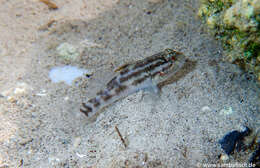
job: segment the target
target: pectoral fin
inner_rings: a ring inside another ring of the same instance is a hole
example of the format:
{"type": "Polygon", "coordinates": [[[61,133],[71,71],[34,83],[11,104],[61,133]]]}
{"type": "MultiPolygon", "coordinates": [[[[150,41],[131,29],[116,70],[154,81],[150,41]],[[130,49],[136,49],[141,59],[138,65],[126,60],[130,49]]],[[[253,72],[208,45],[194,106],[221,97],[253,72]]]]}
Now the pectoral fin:
{"type": "Polygon", "coordinates": [[[145,81],[144,85],[144,87],[145,85],[144,90],[149,92],[153,94],[154,95],[159,95],[160,94],[160,90],[156,84],[157,83],[154,83],[152,79],[149,79],[145,81]]]}

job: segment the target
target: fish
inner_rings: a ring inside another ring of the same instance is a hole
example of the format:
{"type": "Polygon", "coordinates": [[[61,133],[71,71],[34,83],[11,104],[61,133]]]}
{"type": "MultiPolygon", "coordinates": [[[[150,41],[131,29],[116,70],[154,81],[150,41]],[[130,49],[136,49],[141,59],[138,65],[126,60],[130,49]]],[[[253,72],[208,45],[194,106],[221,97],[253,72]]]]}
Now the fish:
{"type": "Polygon", "coordinates": [[[79,110],[87,116],[87,117],[91,117],[97,114],[100,110],[113,103],[127,96],[137,92],[141,90],[147,90],[157,94],[160,92],[160,87],[159,89],[158,84],[166,80],[175,73],[183,66],[185,62],[185,58],[184,54],[175,50],[171,49],[165,49],[165,50],[153,55],[137,61],[124,64],[120,66],[114,70],[115,74],[102,90],[99,91],[94,98],[90,99],[85,103],[82,103],[82,108],[79,110]]]}

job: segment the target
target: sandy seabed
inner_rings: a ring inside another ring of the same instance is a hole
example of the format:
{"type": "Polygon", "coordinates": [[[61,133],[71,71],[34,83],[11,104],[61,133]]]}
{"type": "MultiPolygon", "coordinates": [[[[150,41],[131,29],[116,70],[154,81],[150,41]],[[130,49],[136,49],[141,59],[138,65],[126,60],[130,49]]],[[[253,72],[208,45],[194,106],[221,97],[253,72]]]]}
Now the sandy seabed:
{"type": "MultiPolygon", "coordinates": [[[[99,167],[103,168],[124,167],[201,167],[201,163],[219,163],[219,155],[223,152],[218,142],[227,132],[238,130],[245,125],[255,129],[259,128],[260,121],[259,108],[259,90],[252,76],[242,71],[236,66],[222,61],[222,50],[219,44],[207,32],[196,13],[200,3],[196,0],[77,0],[73,1],[65,0],[57,0],[53,1],[59,8],[55,10],[50,9],[43,3],[36,0],[2,0],[0,7],[0,137],[0,167],[99,167]],[[141,91],[127,97],[111,105],[103,110],[94,121],[89,119],[79,112],[82,102],[93,96],[112,77],[114,68],[125,63],[138,60],[159,52],[166,48],[172,48],[181,52],[194,63],[192,67],[187,66],[188,71],[184,73],[175,81],[164,86],[159,98],[155,98],[145,91],[141,91]],[[71,65],[93,71],[93,76],[79,78],[71,86],[64,83],[52,83],[48,75],[51,68],[63,65],[71,65]],[[56,49],[62,43],[67,43],[75,47],[79,53],[78,58],[71,60],[67,60],[58,56],[56,49]],[[117,126],[127,146],[126,148],[122,142],[114,126],[117,126]]],[[[248,158],[246,154],[242,156],[232,156],[228,162],[244,162],[248,158]]]]}

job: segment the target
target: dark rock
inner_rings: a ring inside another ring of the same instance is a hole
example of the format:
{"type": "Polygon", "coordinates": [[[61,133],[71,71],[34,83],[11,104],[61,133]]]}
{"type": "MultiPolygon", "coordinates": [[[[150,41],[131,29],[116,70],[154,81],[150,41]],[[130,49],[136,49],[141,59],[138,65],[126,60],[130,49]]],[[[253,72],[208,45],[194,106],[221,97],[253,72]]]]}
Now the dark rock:
{"type": "Polygon", "coordinates": [[[227,155],[229,155],[233,153],[235,149],[238,151],[240,151],[243,147],[244,146],[243,141],[244,137],[248,136],[251,132],[251,130],[247,127],[245,127],[245,130],[241,132],[240,132],[236,130],[229,133],[224,136],[219,142],[221,144],[221,148],[224,150],[227,155]]]}
{"type": "Polygon", "coordinates": [[[260,167],[260,144],[258,144],[258,148],[257,149],[252,155],[249,160],[249,163],[253,163],[254,164],[258,167],[260,167]]]}

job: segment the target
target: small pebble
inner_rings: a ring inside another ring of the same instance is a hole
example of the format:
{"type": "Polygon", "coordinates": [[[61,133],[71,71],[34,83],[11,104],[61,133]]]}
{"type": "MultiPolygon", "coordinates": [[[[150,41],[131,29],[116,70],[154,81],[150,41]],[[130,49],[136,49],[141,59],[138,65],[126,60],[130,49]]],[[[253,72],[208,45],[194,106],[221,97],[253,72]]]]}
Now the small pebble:
{"type": "Polygon", "coordinates": [[[25,83],[18,83],[16,88],[14,90],[14,94],[17,95],[24,95],[28,94],[28,91],[33,89],[27,84],[25,83]]]}
{"type": "Polygon", "coordinates": [[[24,88],[15,88],[14,93],[15,94],[20,94],[21,95],[25,93],[26,91],[26,89],[24,88]]]}
{"type": "Polygon", "coordinates": [[[43,89],[38,93],[35,95],[40,96],[46,96],[47,94],[46,95],[47,91],[43,89]]]}
{"type": "Polygon", "coordinates": [[[81,141],[81,138],[80,137],[76,137],[74,140],[73,145],[74,148],[76,148],[80,145],[81,141]]]}
{"type": "Polygon", "coordinates": [[[33,139],[29,137],[30,138],[24,138],[19,141],[19,144],[23,146],[24,146],[29,143],[33,141],[33,139]]]}
{"type": "Polygon", "coordinates": [[[63,43],[59,45],[56,49],[57,52],[60,57],[68,61],[72,61],[76,60],[79,55],[79,53],[76,48],[72,45],[68,43],[63,43]]]}
{"type": "Polygon", "coordinates": [[[8,96],[7,100],[12,103],[18,102],[17,101],[14,97],[10,96],[8,96]]]}
{"type": "Polygon", "coordinates": [[[65,99],[63,100],[68,101],[69,99],[69,97],[67,96],[63,98],[65,99]]]}
{"type": "Polygon", "coordinates": [[[220,111],[221,116],[222,115],[229,115],[233,113],[233,111],[232,107],[227,107],[223,109],[220,111]]]}
{"type": "Polygon", "coordinates": [[[221,154],[220,159],[220,160],[225,161],[229,159],[229,156],[226,154],[221,154]]]}
{"type": "Polygon", "coordinates": [[[56,157],[49,157],[48,160],[51,166],[52,165],[57,165],[60,161],[60,159],[56,157]]]}
{"type": "Polygon", "coordinates": [[[201,110],[204,112],[209,111],[211,111],[210,107],[206,106],[204,106],[204,108],[203,106],[201,110]]]}
{"type": "Polygon", "coordinates": [[[77,156],[81,158],[88,156],[87,155],[76,153],[77,156]]]}

